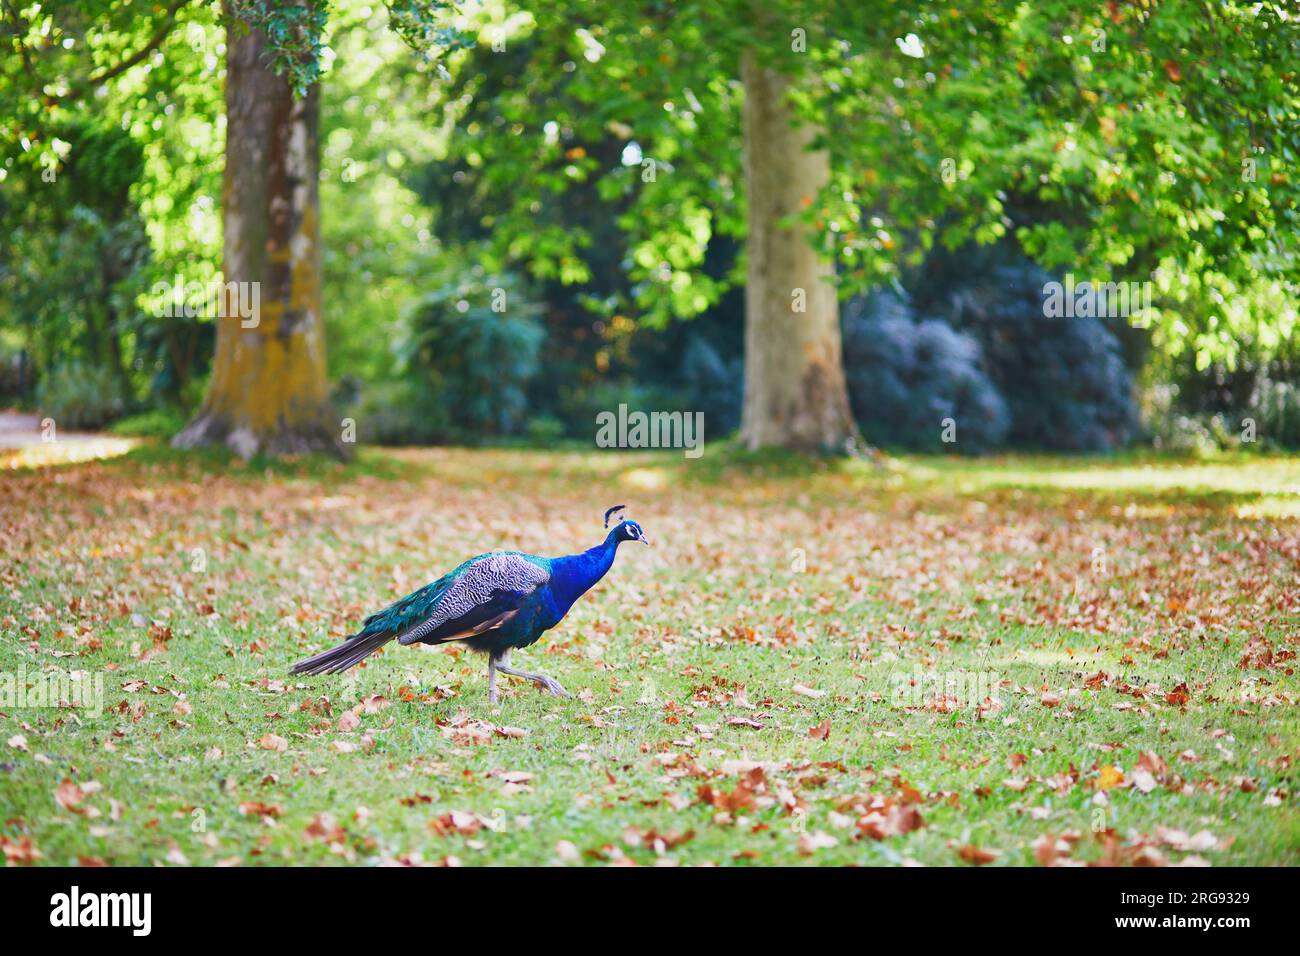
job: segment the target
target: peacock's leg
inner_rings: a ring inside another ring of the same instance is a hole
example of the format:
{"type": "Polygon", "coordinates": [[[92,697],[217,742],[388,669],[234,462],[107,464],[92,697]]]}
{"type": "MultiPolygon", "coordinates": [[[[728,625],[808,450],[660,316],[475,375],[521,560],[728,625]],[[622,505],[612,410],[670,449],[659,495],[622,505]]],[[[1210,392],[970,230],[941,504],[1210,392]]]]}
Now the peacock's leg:
{"type": "Polygon", "coordinates": [[[490,705],[498,702],[498,696],[496,680],[496,674],[498,667],[498,657],[489,654],[488,677],[488,696],[490,705]]]}
{"type": "Polygon", "coordinates": [[[571,696],[557,681],[544,675],[525,672],[508,666],[510,651],[506,650],[496,662],[496,669],[505,674],[522,678],[535,682],[548,692],[557,696],[567,697],[571,696]]]}

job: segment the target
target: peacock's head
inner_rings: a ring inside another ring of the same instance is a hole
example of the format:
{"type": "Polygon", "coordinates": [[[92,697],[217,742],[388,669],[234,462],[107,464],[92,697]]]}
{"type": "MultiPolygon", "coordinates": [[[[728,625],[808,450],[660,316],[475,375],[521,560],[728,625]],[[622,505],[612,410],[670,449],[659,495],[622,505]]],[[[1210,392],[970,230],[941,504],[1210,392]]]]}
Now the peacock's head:
{"type": "MultiPolygon", "coordinates": [[[[624,518],[615,528],[612,534],[616,542],[629,541],[638,541],[650,545],[650,541],[638,523],[624,518]]],[[[623,504],[607,510],[605,514],[605,527],[608,528],[611,516],[626,507],[623,504]]]]}

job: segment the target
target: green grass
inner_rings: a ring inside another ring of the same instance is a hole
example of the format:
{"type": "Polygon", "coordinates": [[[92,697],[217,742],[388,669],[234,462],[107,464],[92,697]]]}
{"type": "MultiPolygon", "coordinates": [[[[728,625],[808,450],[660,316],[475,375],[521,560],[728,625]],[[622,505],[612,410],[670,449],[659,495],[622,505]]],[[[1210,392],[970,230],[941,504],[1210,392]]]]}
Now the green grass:
{"type": "Polygon", "coordinates": [[[582,862],[956,864],[960,846],[998,850],[997,864],[1035,864],[1035,846],[1062,836],[1072,860],[1296,864],[1300,837],[1293,766],[1300,743],[1294,663],[1300,608],[1300,459],[1257,458],[1188,463],[1164,459],[900,459],[887,466],[770,456],[444,450],[364,451],[355,462],[242,463],[145,446],[120,459],[0,475],[0,673],[79,670],[104,681],[104,711],[0,705],[0,837],[9,858],[49,864],[444,862],[484,864],[582,862]],[[515,664],[553,675],[579,696],[563,701],[511,680],[498,707],[486,704],[484,659],[457,650],[390,649],[347,676],[291,680],[288,665],[350,633],[365,614],[476,553],[500,548],[559,554],[595,544],[604,508],[625,501],[656,547],[625,547],[610,576],[515,664]],[[989,677],[988,699],[895,698],[901,681],[917,673],[989,677]],[[871,804],[916,809],[922,827],[873,839],[871,804]],[[1166,765],[1143,792],[1139,758],[1166,765]],[[1189,848],[1174,831],[1214,835],[1189,848]]]}

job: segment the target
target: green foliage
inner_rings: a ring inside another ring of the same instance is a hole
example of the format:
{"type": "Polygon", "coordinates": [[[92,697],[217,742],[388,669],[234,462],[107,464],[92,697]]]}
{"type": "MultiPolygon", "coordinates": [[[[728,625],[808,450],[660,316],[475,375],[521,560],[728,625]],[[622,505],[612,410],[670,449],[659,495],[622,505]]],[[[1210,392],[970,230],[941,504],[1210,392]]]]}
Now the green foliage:
{"type": "Polygon", "coordinates": [[[1159,448],[1205,455],[1237,450],[1300,451],[1300,390],[1294,378],[1285,380],[1264,369],[1223,384],[1222,390],[1209,394],[1194,389],[1203,382],[1193,379],[1181,385],[1155,385],[1147,391],[1145,411],[1152,441],[1159,448]],[[1243,380],[1249,389],[1241,391],[1243,380]]]}
{"type": "Polygon", "coordinates": [[[0,8],[1,42],[8,49],[0,61],[0,140],[21,145],[21,152],[5,156],[5,166],[12,171],[17,167],[36,168],[57,160],[56,126],[69,109],[81,108],[84,100],[117,79],[145,74],[144,65],[161,67],[160,74],[172,75],[164,63],[151,61],[150,54],[159,49],[172,33],[180,11],[191,6],[189,0],[169,0],[168,5],[134,3],[130,0],[82,0],[72,3],[23,5],[15,0],[6,0],[0,8]]]}
{"type": "Polygon", "coordinates": [[[530,417],[525,430],[525,436],[530,444],[537,447],[548,448],[558,445],[562,440],[565,434],[565,424],[554,416],[542,414],[530,417]]]}
{"type": "Polygon", "coordinates": [[[36,406],[41,414],[54,419],[58,427],[69,429],[99,428],[121,415],[126,406],[120,382],[109,369],[76,361],[72,361],[54,367],[42,380],[35,395],[36,406]]]}
{"type": "Polygon", "coordinates": [[[308,0],[302,3],[287,3],[274,0],[227,0],[226,9],[239,30],[260,30],[266,35],[269,49],[268,60],[270,68],[288,80],[296,95],[301,96],[320,79],[321,69],[322,38],[328,15],[329,4],[323,0],[308,0]]]}
{"type": "Polygon", "coordinates": [[[1215,457],[1225,451],[1242,449],[1240,424],[1224,413],[1204,414],[1189,414],[1179,411],[1167,395],[1159,394],[1148,398],[1146,405],[1150,411],[1147,417],[1150,444],[1161,451],[1207,459],[1215,457]]]}
{"type": "MultiPolygon", "coordinates": [[[[918,229],[955,247],[973,237],[985,242],[1012,229],[1039,264],[1101,280],[1142,281],[1164,268],[1175,285],[1231,286],[1231,295],[1205,297],[1221,323],[1265,331],[1277,321],[1271,311],[1240,308],[1240,295],[1256,282],[1296,282],[1297,184],[1294,177],[1300,88],[1295,82],[1296,32],[1280,4],[1173,2],[1121,6],[1060,0],[1030,5],[993,4],[916,21],[911,27],[925,51],[877,77],[896,91],[872,83],[857,51],[844,57],[851,73],[841,93],[822,101],[846,116],[882,100],[895,104],[881,124],[853,124],[846,152],[866,157],[873,189],[838,181],[863,197],[857,208],[880,210],[879,193],[887,205],[878,227],[893,235],[918,229]],[[1034,223],[1013,223],[1006,213],[1008,203],[1029,200],[1055,210],[1034,223]]],[[[1157,347],[1177,349],[1194,338],[1172,307],[1151,315],[1157,347]]],[[[1194,347],[1210,356],[1231,354],[1232,335],[1195,338],[1194,347]]]]}
{"type": "Polygon", "coordinates": [[[332,377],[348,376],[372,383],[392,374],[394,359],[391,331],[397,329],[430,280],[460,266],[460,249],[447,249],[436,239],[433,215],[408,183],[416,170],[431,162],[445,136],[427,123],[427,111],[436,83],[429,64],[415,60],[399,38],[385,28],[383,11],[340,4],[332,13],[330,45],[337,55],[321,95],[321,185],[324,319],[327,331],[329,369],[332,377]]]}
{"type": "Polygon", "coordinates": [[[209,354],[193,322],[162,321],[141,298],[156,281],[205,280],[213,276],[220,249],[219,213],[222,92],[217,77],[219,32],[211,5],[173,3],[167,9],[113,2],[58,5],[37,18],[26,8],[6,4],[8,32],[0,40],[17,54],[0,58],[0,136],[23,147],[0,157],[0,229],[17,254],[0,258],[0,332],[8,331],[30,356],[38,373],[63,360],[76,359],[115,369],[130,394],[151,394],[160,383],[171,401],[186,393],[188,380],[201,374],[209,354]]]}
{"type": "Polygon", "coordinates": [[[354,406],[346,409],[347,415],[357,422],[357,438],[364,443],[391,446],[432,444],[449,440],[451,433],[451,410],[436,403],[422,383],[409,378],[369,383],[363,388],[354,406]]]}
{"type": "Polygon", "coordinates": [[[714,435],[728,434],[740,426],[743,401],[743,361],[738,355],[725,360],[716,348],[701,336],[692,336],[682,359],[681,374],[683,379],[684,403],[688,409],[705,412],[708,431],[714,435]]]}
{"type": "MultiPolygon", "coordinates": [[[[1296,306],[1293,301],[1275,298],[1265,287],[1253,288],[1253,303],[1275,316],[1274,326],[1232,333],[1234,348],[1231,356],[1211,361],[1204,350],[1188,347],[1171,352],[1157,349],[1146,369],[1148,413],[1145,417],[1161,446],[1204,450],[1250,446],[1242,438],[1247,420],[1255,422],[1255,447],[1300,449],[1295,410],[1295,388],[1300,382],[1300,338],[1289,333],[1296,306]],[[1284,339],[1271,337],[1281,329],[1288,330],[1284,339]]],[[[1192,298],[1180,313],[1180,320],[1199,337],[1223,335],[1221,324],[1199,298],[1192,298]]]]}
{"type": "Polygon", "coordinates": [[[461,48],[469,39],[461,31],[448,23],[448,17],[455,12],[455,4],[446,0],[386,0],[390,28],[413,50],[426,57],[431,56],[433,51],[449,51],[461,48]]]}
{"type": "MultiPolygon", "coordinates": [[[[935,246],[1015,237],[1041,264],[1098,280],[1154,280],[1157,298],[1146,324],[1159,379],[1186,382],[1183,370],[1252,369],[1285,357],[1297,325],[1298,36],[1293,15],[1280,2],[1169,0],[1119,5],[1076,0],[863,4],[770,0],[759,15],[742,0],[685,0],[676,4],[496,3],[457,8],[440,0],[293,4],[238,0],[232,16],[269,32],[274,63],[300,91],[323,78],[322,199],[330,372],[376,383],[393,370],[392,331],[436,276],[462,260],[528,275],[547,306],[541,360],[550,373],[528,384],[532,408],[580,434],[591,406],[647,380],[681,400],[729,409],[726,382],[736,361],[745,229],[738,59],[746,50],[792,77],[796,110],[823,130],[834,161],[834,183],[806,209],[848,293],[918,265],[935,246]],[[669,328],[671,317],[695,317],[725,373],[708,360],[669,328]]],[[[0,332],[43,369],[66,357],[120,370],[127,394],[183,404],[202,382],[211,348],[211,321],[159,318],[146,292],[158,281],[207,281],[220,274],[221,72],[226,23],[214,3],[87,1],[49,6],[4,4],[0,32],[0,138],[17,146],[0,157],[0,231],[13,254],[0,258],[0,332]]]]}
{"type": "Polygon", "coordinates": [[[162,406],[122,418],[112,424],[108,429],[110,433],[126,437],[144,437],[165,440],[170,439],[183,429],[188,420],[188,414],[173,406],[162,406]]]}
{"type": "MultiPolygon", "coordinates": [[[[325,0],[309,0],[303,3],[285,3],[278,0],[227,0],[226,10],[239,29],[258,29],[266,34],[270,51],[269,64],[274,71],[288,80],[297,96],[301,96],[321,79],[323,64],[324,36],[330,13],[330,3],[325,0]]],[[[438,53],[459,48],[464,43],[463,35],[448,21],[456,6],[447,0],[386,0],[389,26],[411,48],[429,60],[438,53]]]]}
{"type": "MultiPolygon", "coordinates": [[[[968,2],[937,10],[901,4],[768,3],[756,18],[746,4],[709,1],[652,9],[607,4],[596,18],[582,2],[548,4],[544,9],[481,14],[478,50],[454,56],[445,112],[459,124],[449,148],[469,188],[494,198],[481,219],[502,264],[523,263],[537,276],[584,284],[591,229],[561,226],[565,197],[594,186],[625,233],[634,304],[647,322],[697,314],[717,300],[726,285],[701,270],[709,243],[718,235],[744,236],[738,55],[748,49],[795,80],[795,103],[807,120],[823,128],[835,162],[834,183],[808,210],[848,289],[870,288],[941,241],[951,247],[997,240],[1013,231],[1040,263],[1101,280],[1143,281],[1156,269],[1195,276],[1221,326],[1278,337],[1275,314],[1240,304],[1256,284],[1279,284],[1294,297],[1300,217],[1294,168],[1300,146],[1300,90],[1294,69],[1300,42],[1282,4],[1237,0],[1209,5],[1189,0],[1127,5],[1061,0],[1036,4],[968,2]],[[1030,201],[1055,209],[1052,217],[1017,226],[1006,213],[1013,201],[1030,201]],[[653,182],[626,156],[655,161],[653,182]],[[803,32],[807,49],[798,52],[787,24],[803,32]],[[611,136],[629,149],[610,155],[611,136]],[[490,62],[511,63],[503,77],[490,62]],[[504,37],[504,52],[487,51],[504,37]]],[[[1173,307],[1154,312],[1157,346],[1175,349],[1194,339],[1173,307]]],[[[1233,336],[1195,336],[1193,347],[1209,356],[1231,355],[1233,336]]]]}
{"type": "MultiPolygon", "coordinates": [[[[28,395],[31,389],[33,374],[26,356],[19,350],[14,348],[6,342],[7,336],[0,334],[0,405],[8,406],[22,402],[28,395]]],[[[5,331],[0,327],[0,333],[5,331]]]]}
{"type": "Polygon", "coordinates": [[[112,372],[120,394],[130,378],[135,345],[129,332],[136,313],[134,302],[147,274],[152,256],[144,222],[130,192],[145,168],[142,147],[129,133],[98,118],[73,116],[58,124],[53,139],[59,158],[43,165],[39,171],[18,167],[0,195],[0,228],[17,254],[0,258],[0,327],[8,327],[41,373],[59,363],[77,360],[112,372]]]}
{"type": "Polygon", "coordinates": [[[1295,382],[1283,382],[1265,378],[1257,388],[1252,405],[1256,418],[1257,440],[1271,447],[1294,450],[1300,450],[1300,389],[1295,382]]]}
{"type": "Polygon", "coordinates": [[[423,295],[406,319],[404,333],[398,344],[398,371],[419,384],[423,392],[422,406],[434,411],[446,432],[440,438],[461,441],[514,434],[521,430],[527,414],[526,388],[538,370],[537,357],[544,333],[536,318],[539,310],[513,278],[472,273],[423,295]]]}
{"type": "Polygon", "coordinates": [[[695,316],[716,302],[727,285],[702,268],[711,237],[721,234],[743,237],[744,222],[736,203],[740,186],[740,156],[735,147],[735,90],[723,52],[701,42],[699,9],[689,4],[679,13],[616,5],[594,11],[561,4],[483,16],[478,25],[479,46],[448,59],[454,81],[443,94],[443,110],[458,126],[448,145],[448,166],[468,208],[489,240],[498,265],[520,264],[540,279],[578,286],[608,278],[593,271],[593,260],[616,248],[632,287],[587,303],[607,315],[634,308],[643,321],[660,326],[674,315],[695,316]],[[678,59],[665,52],[678,40],[690,55],[678,59]],[[624,235],[610,237],[611,225],[624,235]]]}

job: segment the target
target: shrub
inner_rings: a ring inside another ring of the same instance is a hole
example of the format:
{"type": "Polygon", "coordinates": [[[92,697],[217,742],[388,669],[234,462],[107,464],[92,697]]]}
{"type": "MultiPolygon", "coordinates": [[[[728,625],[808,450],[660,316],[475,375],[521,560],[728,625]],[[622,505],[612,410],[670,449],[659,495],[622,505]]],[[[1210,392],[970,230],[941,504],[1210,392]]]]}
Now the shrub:
{"type": "Polygon", "coordinates": [[[928,451],[953,450],[978,453],[998,447],[1008,431],[1007,406],[980,366],[980,344],[937,320],[915,322],[907,299],[899,293],[878,291],[865,299],[852,300],[845,309],[844,330],[845,365],[851,405],[866,439],[874,444],[928,451]],[[950,445],[943,442],[945,419],[953,419],[956,441],[950,445]]]}
{"type": "Polygon", "coordinates": [[[363,443],[385,445],[425,445],[448,441],[453,430],[449,410],[437,402],[430,392],[408,378],[368,384],[361,391],[354,406],[347,408],[345,414],[356,421],[358,439],[363,443]]]}
{"type": "Polygon", "coordinates": [[[537,447],[547,448],[555,446],[563,440],[565,433],[565,426],[563,422],[553,416],[543,414],[529,419],[528,423],[525,429],[525,435],[530,445],[537,447]]]}
{"type": "Polygon", "coordinates": [[[685,392],[684,399],[689,410],[704,411],[707,432],[716,436],[726,435],[739,427],[743,400],[743,359],[738,356],[727,363],[709,342],[701,336],[693,336],[686,348],[682,362],[682,377],[685,392]]]}
{"type": "Polygon", "coordinates": [[[1210,457],[1222,451],[1240,447],[1240,436],[1230,428],[1230,422],[1223,413],[1193,415],[1174,413],[1168,417],[1152,422],[1149,430],[1152,446],[1160,450],[1193,455],[1197,457],[1210,457]]]}
{"type": "Polygon", "coordinates": [[[109,369],[75,361],[57,366],[47,373],[36,389],[36,405],[42,414],[54,419],[58,427],[69,429],[99,428],[123,414],[126,404],[121,383],[109,369]]]}
{"type": "MultiPolygon", "coordinates": [[[[1194,368],[1191,361],[1174,364],[1166,403],[1170,416],[1181,416],[1203,422],[1216,415],[1233,425],[1233,434],[1244,430],[1243,419],[1255,421],[1255,434],[1260,446],[1287,449],[1300,449],[1300,370],[1293,360],[1262,361],[1255,355],[1247,354],[1246,358],[1231,369],[1217,362],[1202,369],[1194,368]]],[[[1153,416],[1148,416],[1153,432],[1162,438],[1159,421],[1153,416]]],[[[1228,446],[1240,443],[1238,435],[1228,446]]]]}
{"type": "Polygon", "coordinates": [[[393,410],[386,428],[408,429],[421,440],[477,442],[485,437],[519,434],[527,418],[526,387],[538,370],[538,353],[545,333],[536,318],[538,307],[527,301],[511,278],[474,275],[426,294],[406,317],[406,334],[399,344],[400,370],[410,391],[402,397],[404,407],[393,410]]]}
{"type": "Polygon", "coordinates": [[[114,434],[130,437],[149,437],[163,439],[169,439],[182,430],[187,423],[186,415],[174,406],[164,406],[120,419],[110,426],[109,431],[114,434]]]}
{"type": "MultiPolygon", "coordinates": [[[[594,445],[598,431],[598,417],[603,413],[618,413],[619,405],[626,405],[628,413],[639,411],[649,413],[656,411],[670,412],[675,411],[691,412],[706,410],[688,406],[680,390],[669,387],[625,381],[600,381],[573,397],[574,425],[570,427],[570,435],[589,447],[594,445]]],[[[706,415],[705,437],[710,437],[709,421],[706,415]]]]}
{"type": "Polygon", "coordinates": [[[1138,425],[1132,376],[1124,360],[1121,343],[1103,319],[1084,317],[1047,317],[1043,311],[1044,287],[1054,277],[1026,260],[999,266],[958,286],[941,306],[940,315],[954,328],[978,340],[989,376],[1008,406],[1011,424],[1007,439],[1011,446],[1071,451],[1104,451],[1119,447],[1132,440],[1138,425]]]}
{"type": "Polygon", "coordinates": [[[32,374],[29,361],[25,352],[8,350],[3,342],[0,342],[0,404],[16,404],[26,397],[31,387],[32,374]]]}
{"type": "Polygon", "coordinates": [[[1250,417],[1256,421],[1256,439],[1264,444],[1284,449],[1300,449],[1300,389],[1294,383],[1263,377],[1258,383],[1250,408],[1240,418],[1250,417]]]}

